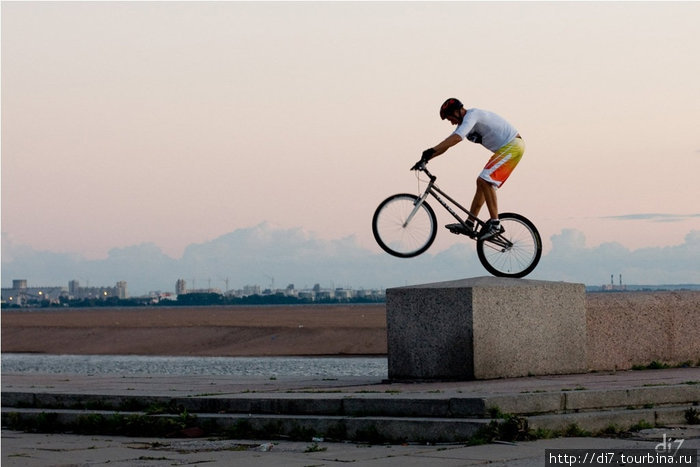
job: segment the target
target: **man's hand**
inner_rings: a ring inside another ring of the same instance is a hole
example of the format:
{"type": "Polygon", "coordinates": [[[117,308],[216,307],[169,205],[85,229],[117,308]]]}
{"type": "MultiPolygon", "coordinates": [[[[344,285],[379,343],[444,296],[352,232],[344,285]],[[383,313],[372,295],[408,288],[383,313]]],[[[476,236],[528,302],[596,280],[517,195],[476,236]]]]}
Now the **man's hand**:
{"type": "Polygon", "coordinates": [[[411,169],[412,170],[421,170],[433,156],[436,152],[434,148],[430,148],[424,151],[423,151],[422,155],[421,160],[416,163],[411,169]]]}
{"type": "Polygon", "coordinates": [[[424,160],[422,159],[417,162],[414,165],[410,170],[413,171],[418,170],[422,170],[427,162],[427,161],[424,160]]]}

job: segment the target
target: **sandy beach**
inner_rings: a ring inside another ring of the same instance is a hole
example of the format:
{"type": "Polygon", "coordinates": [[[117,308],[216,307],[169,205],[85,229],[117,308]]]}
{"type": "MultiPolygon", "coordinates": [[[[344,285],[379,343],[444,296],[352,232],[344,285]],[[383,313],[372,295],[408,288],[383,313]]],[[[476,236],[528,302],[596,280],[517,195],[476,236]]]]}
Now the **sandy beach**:
{"type": "Polygon", "coordinates": [[[381,304],[366,305],[257,306],[122,308],[108,308],[2,311],[2,352],[31,352],[55,354],[102,355],[246,356],[335,355],[373,355],[387,353],[385,305],[381,304]]]}
{"type": "MultiPolygon", "coordinates": [[[[59,309],[2,310],[2,352],[30,352],[56,354],[210,356],[379,355],[387,353],[385,304],[365,305],[333,305],[190,307],[59,309]]],[[[596,329],[608,329],[611,323],[596,323],[595,319],[604,310],[606,316],[617,316],[628,321],[632,315],[662,316],[666,310],[684,314],[684,320],[700,317],[700,291],[663,292],[588,293],[586,299],[589,324],[596,329]]],[[[687,343],[693,352],[696,344],[687,343]]],[[[614,327],[619,330],[623,323],[618,323],[614,327]]]]}

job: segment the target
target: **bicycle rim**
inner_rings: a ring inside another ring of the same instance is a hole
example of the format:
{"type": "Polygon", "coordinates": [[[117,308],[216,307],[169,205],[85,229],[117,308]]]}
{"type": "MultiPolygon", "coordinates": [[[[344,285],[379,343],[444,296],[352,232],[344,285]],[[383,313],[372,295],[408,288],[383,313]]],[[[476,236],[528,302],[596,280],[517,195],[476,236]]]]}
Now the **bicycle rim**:
{"type": "Polygon", "coordinates": [[[488,240],[481,240],[477,242],[477,252],[482,265],[491,273],[496,276],[517,278],[525,276],[534,270],[541,257],[541,240],[538,232],[534,225],[527,219],[517,214],[505,213],[499,216],[501,225],[506,230],[503,234],[488,240]]]}
{"type": "Polygon", "coordinates": [[[376,241],[383,250],[394,256],[406,258],[416,256],[427,250],[434,240],[437,232],[436,223],[436,217],[431,207],[423,202],[408,222],[409,217],[414,210],[419,199],[416,195],[400,194],[391,197],[382,202],[375,212],[373,219],[373,233],[376,241]]]}

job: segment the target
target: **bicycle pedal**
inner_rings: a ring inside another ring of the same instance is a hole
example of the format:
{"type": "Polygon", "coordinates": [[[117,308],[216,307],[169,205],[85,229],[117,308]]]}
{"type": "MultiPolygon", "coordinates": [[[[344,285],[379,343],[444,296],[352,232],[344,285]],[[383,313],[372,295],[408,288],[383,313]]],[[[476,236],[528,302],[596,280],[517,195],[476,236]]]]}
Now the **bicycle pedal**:
{"type": "Polygon", "coordinates": [[[451,233],[458,235],[465,235],[471,238],[475,238],[475,234],[473,230],[469,230],[458,224],[449,224],[445,226],[451,233]]]}

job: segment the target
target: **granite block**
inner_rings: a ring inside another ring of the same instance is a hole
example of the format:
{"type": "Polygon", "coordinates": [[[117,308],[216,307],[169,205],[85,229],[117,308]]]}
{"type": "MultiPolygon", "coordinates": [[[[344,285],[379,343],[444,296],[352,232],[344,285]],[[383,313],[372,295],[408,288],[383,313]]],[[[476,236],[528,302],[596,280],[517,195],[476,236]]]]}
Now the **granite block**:
{"type": "Polygon", "coordinates": [[[387,289],[387,337],[389,378],[418,380],[481,379],[586,372],[586,331],[585,288],[583,284],[488,277],[468,279],[387,289]]]}

